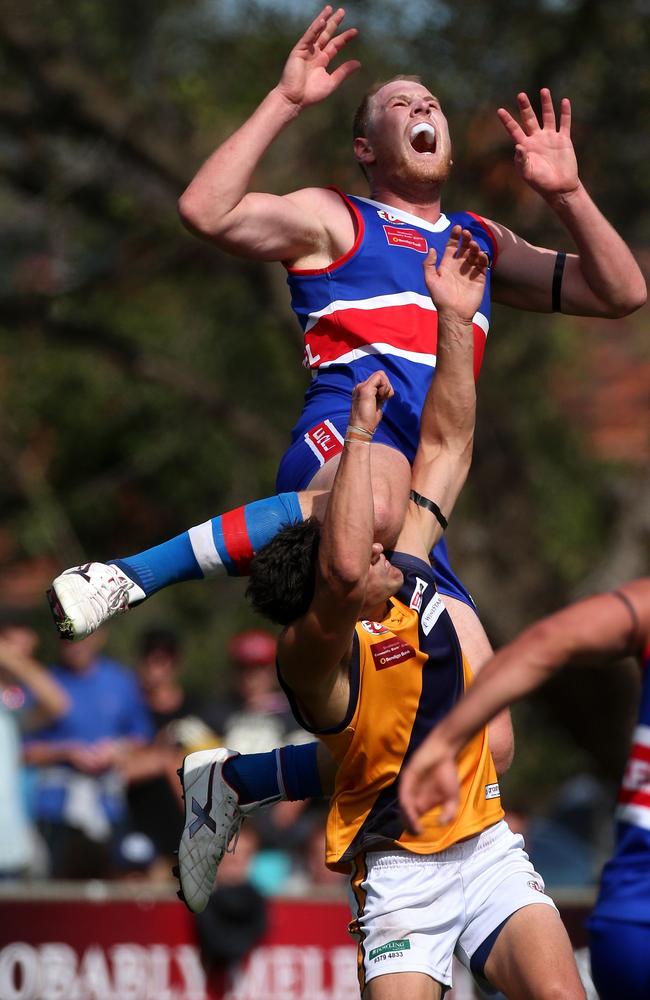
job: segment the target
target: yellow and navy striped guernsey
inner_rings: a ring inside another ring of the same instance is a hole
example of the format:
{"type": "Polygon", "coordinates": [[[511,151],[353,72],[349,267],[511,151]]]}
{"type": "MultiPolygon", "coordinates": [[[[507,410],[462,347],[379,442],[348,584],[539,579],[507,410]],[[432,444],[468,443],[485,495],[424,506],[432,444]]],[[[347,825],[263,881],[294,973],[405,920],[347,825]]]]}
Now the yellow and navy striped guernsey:
{"type": "MultiPolygon", "coordinates": [[[[496,774],[488,745],[487,729],[481,730],[463,750],[459,759],[460,809],[452,824],[439,825],[437,808],[423,816],[423,832],[416,837],[404,831],[398,804],[398,779],[402,768],[436,723],[449,712],[473,677],[462,651],[453,625],[437,589],[430,564],[410,555],[394,553],[390,561],[404,573],[404,584],[391,600],[391,610],[382,622],[359,621],[356,626],[350,670],[350,702],[341,726],[317,733],[335,757],[338,769],[328,817],[326,859],[329,867],[347,872],[350,862],[362,851],[400,848],[420,854],[437,852],[496,823],[503,817],[496,774]]],[[[289,697],[298,722],[304,726],[293,698],[289,697]]]]}

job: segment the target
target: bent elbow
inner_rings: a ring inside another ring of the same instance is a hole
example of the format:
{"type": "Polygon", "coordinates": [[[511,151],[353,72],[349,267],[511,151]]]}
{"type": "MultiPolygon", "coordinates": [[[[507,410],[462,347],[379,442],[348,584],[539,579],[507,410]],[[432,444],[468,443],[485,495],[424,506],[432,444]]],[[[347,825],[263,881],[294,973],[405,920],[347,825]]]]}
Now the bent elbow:
{"type": "Polygon", "coordinates": [[[635,312],[643,306],[647,300],[647,288],[645,280],[639,271],[637,280],[633,281],[629,285],[616,301],[612,302],[608,311],[608,316],[612,318],[622,318],[635,312]]]}
{"type": "Polygon", "coordinates": [[[328,566],[328,579],[331,588],[345,594],[349,599],[353,599],[357,593],[363,593],[367,579],[368,571],[367,563],[353,558],[339,557],[335,564],[328,566]]]}
{"type": "Polygon", "coordinates": [[[179,198],[177,205],[179,216],[184,226],[193,234],[205,237],[213,237],[219,233],[218,221],[212,212],[208,212],[204,198],[199,196],[190,185],[179,198]]]}
{"type": "Polygon", "coordinates": [[[625,316],[636,311],[646,304],[647,300],[647,286],[644,278],[641,276],[631,293],[627,305],[625,316]]]}
{"type": "Polygon", "coordinates": [[[192,232],[200,232],[201,215],[198,210],[195,199],[192,195],[190,189],[186,189],[178,200],[177,205],[178,214],[184,226],[192,232]]]}

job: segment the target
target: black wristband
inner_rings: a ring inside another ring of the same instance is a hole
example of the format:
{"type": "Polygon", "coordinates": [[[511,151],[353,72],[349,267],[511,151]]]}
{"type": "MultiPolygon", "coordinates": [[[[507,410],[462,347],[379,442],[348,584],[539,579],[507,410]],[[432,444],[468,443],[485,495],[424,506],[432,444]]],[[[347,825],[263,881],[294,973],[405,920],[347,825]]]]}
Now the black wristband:
{"type": "Polygon", "coordinates": [[[566,258],[566,253],[562,251],[557,252],[552,281],[552,311],[557,312],[561,312],[561,294],[562,282],[566,258]]]}
{"type": "Polygon", "coordinates": [[[446,530],[448,523],[437,504],[431,500],[411,489],[409,496],[411,501],[424,508],[430,511],[434,516],[443,530],[446,530]]]}
{"type": "Polygon", "coordinates": [[[621,601],[626,608],[631,618],[631,625],[630,636],[628,642],[628,652],[632,655],[636,655],[639,651],[641,647],[641,628],[639,618],[636,610],[630,598],[623,592],[619,590],[613,590],[610,593],[621,601]]]}

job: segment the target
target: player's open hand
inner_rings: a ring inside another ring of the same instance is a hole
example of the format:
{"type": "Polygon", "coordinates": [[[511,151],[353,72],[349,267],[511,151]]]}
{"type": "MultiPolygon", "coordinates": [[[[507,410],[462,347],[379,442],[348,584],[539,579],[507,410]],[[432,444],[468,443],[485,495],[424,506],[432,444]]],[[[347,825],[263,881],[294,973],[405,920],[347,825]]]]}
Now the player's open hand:
{"type": "Polygon", "coordinates": [[[347,61],[330,72],[329,64],[357,34],[357,29],[351,28],[336,34],[345,14],[343,7],[335,11],[327,4],[290,53],[277,89],[284,98],[300,109],[322,101],[338,88],[343,81],[360,67],[360,62],[356,60],[347,61]]]}
{"type": "Polygon", "coordinates": [[[383,406],[394,394],[393,388],[385,372],[379,371],[374,373],[364,381],[357,384],[352,392],[352,403],[349,424],[363,429],[373,434],[380,422],[382,417],[383,406]]]}
{"type": "Polygon", "coordinates": [[[457,225],[453,228],[442,258],[437,267],[437,254],[434,248],[430,249],[424,263],[424,273],[426,285],[437,310],[448,315],[454,314],[463,321],[470,322],[479,307],[483,297],[489,261],[487,255],[473,238],[470,232],[457,225]]]}
{"type": "Polygon", "coordinates": [[[541,125],[526,93],[519,93],[517,99],[521,124],[504,108],[498,108],[497,115],[515,144],[515,166],[518,173],[532,188],[545,197],[570,194],[580,186],[577,161],[570,133],[571,125],[571,106],[568,98],[562,98],[560,105],[560,120],[558,129],[551,93],[547,87],[540,91],[541,103],[541,125]]]}
{"type": "Polygon", "coordinates": [[[444,824],[451,822],[456,816],[459,806],[459,784],[457,768],[453,754],[445,747],[437,742],[433,733],[420,747],[409,761],[400,778],[399,791],[400,806],[407,829],[414,834],[421,833],[421,820],[424,815],[436,806],[440,806],[439,823],[444,824]]]}

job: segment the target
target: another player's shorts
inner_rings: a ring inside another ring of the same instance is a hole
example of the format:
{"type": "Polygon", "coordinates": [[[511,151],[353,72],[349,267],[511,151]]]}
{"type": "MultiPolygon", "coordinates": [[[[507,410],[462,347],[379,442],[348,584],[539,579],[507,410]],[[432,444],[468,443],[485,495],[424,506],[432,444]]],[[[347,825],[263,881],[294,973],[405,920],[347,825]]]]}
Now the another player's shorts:
{"type": "Polygon", "coordinates": [[[370,852],[360,857],[350,881],[349,898],[354,918],[348,930],[359,940],[358,967],[361,992],[372,978],[388,973],[423,972],[448,989],[452,984],[452,960],[454,955],[468,967],[483,989],[495,992],[484,978],[483,967],[501,927],[514,912],[530,904],[555,906],[523,848],[523,838],[511,832],[504,820],[477,835],[437,854],[419,855],[407,852],[370,852]]]}
{"type": "Polygon", "coordinates": [[[589,920],[589,929],[592,978],[601,1000],[648,1000],[650,996],[650,925],[595,916],[589,920]]]}
{"type": "MultiPolygon", "coordinates": [[[[305,490],[320,468],[328,461],[341,453],[349,416],[349,397],[345,411],[332,414],[315,425],[307,428],[302,435],[298,435],[281,460],[276,481],[276,491],[280,493],[305,490]]],[[[432,551],[432,563],[439,592],[443,595],[454,597],[476,610],[472,597],[451,568],[446,543],[442,538],[432,551]]],[[[399,443],[382,421],[373,437],[374,442],[386,445],[404,453],[399,443]]]]}

